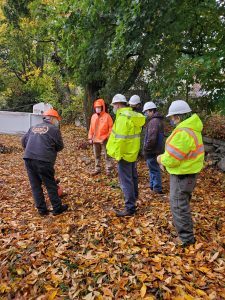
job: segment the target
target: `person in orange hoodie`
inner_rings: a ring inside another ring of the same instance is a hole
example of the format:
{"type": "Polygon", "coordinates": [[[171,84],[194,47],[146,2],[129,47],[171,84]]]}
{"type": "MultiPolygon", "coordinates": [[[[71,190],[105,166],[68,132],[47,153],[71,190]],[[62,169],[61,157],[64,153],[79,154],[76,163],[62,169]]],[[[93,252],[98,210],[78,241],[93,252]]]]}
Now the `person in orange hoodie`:
{"type": "Polygon", "coordinates": [[[101,151],[103,151],[106,163],[106,174],[110,176],[112,168],[112,163],[111,159],[107,154],[106,149],[106,145],[107,141],[112,129],[113,123],[113,121],[111,117],[105,110],[105,103],[103,99],[97,99],[94,103],[94,107],[95,113],[92,115],[88,137],[90,143],[93,144],[93,148],[95,159],[95,170],[92,174],[92,175],[96,175],[100,173],[101,171],[101,163],[100,165],[101,157],[101,151]]]}

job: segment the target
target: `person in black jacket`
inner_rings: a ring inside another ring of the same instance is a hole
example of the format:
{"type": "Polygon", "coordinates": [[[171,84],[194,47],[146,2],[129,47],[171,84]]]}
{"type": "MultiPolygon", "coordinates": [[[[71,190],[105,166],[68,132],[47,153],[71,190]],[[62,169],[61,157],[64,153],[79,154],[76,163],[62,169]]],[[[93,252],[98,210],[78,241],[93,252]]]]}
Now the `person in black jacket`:
{"type": "Polygon", "coordinates": [[[164,141],[164,130],[163,117],[157,110],[156,105],[152,102],[147,102],[144,106],[143,111],[147,118],[144,141],[144,156],[146,160],[150,175],[150,189],[158,194],[163,194],[162,189],[162,184],[160,167],[157,161],[157,156],[163,153],[164,144],[163,139],[164,141]]]}
{"type": "Polygon", "coordinates": [[[43,123],[37,125],[30,128],[28,132],[22,137],[22,145],[25,150],[24,157],[23,157],[27,171],[36,208],[41,216],[47,215],[49,214],[43,193],[42,184],[46,186],[47,190],[53,209],[53,215],[57,215],[62,213],[68,209],[68,205],[62,205],[62,202],[58,195],[58,187],[54,177],[55,173],[54,166],[58,152],[62,150],[64,146],[60,130],[59,129],[59,122],[61,119],[57,111],[53,109],[50,109],[43,114],[43,123]]]}

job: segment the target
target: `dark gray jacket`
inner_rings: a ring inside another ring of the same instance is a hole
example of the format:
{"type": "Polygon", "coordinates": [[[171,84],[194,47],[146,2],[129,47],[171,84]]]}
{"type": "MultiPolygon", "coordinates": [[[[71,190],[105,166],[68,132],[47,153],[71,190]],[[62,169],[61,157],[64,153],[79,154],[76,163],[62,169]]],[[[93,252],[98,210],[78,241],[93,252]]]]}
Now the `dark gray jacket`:
{"type": "Polygon", "coordinates": [[[61,151],[64,147],[64,146],[60,130],[54,125],[45,120],[44,122],[35,126],[31,127],[27,133],[22,137],[22,145],[25,150],[23,159],[33,159],[48,162],[55,163],[57,152],[61,151]]]}
{"type": "Polygon", "coordinates": [[[146,130],[145,128],[144,148],[144,157],[147,159],[154,155],[162,154],[164,150],[164,127],[163,116],[159,114],[161,113],[155,112],[151,118],[147,121],[146,130]]]}

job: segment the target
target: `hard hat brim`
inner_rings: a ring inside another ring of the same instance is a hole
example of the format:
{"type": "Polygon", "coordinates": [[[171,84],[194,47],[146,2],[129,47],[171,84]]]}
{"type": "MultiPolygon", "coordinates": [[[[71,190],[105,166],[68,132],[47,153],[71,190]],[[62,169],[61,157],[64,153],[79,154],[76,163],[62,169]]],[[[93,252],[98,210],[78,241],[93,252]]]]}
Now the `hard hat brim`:
{"type": "Polygon", "coordinates": [[[115,101],[110,104],[112,106],[117,103],[125,103],[126,105],[127,101],[123,101],[119,100],[117,101],[115,101]]]}
{"type": "Polygon", "coordinates": [[[158,108],[156,107],[152,107],[144,109],[141,111],[144,112],[148,110],[153,110],[158,108]]]}
{"type": "Polygon", "coordinates": [[[139,101],[135,103],[131,101],[129,101],[128,104],[131,105],[136,105],[141,104],[141,101],[139,101]]]}
{"type": "Polygon", "coordinates": [[[189,110],[185,112],[179,112],[169,113],[165,116],[168,117],[176,115],[183,114],[184,114],[192,112],[192,110],[189,110]]]}
{"type": "Polygon", "coordinates": [[[45,115],[43,114],[42,116],[43,118],[48,117],[53,117],[57,118],[58,121],[61,121],[62,119],[62,117],[61,116],[57,117],[52,115],[45,115]]]}

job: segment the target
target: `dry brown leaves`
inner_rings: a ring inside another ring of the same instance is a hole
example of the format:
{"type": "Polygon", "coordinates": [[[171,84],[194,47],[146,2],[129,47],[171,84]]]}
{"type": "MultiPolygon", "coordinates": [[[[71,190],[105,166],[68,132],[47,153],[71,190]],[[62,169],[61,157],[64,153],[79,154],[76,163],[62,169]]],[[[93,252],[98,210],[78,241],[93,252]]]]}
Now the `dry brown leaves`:
{"type": "MultiPolygon", "coordinates": [[[[0,214],[1,218],[0,225],[0,299],[83,299],[87,300],[116,299],[187,299],[225,299],[225,261],[224,220],[225,176],[212,169],[206,169],[201,173],[192,201],[192,207],[195,224],[197,241],[196,245],[184,250],[176,246],[176,232],[173,228],[168,199],[150,195],[148,187],[148,172],[144,161],[138,161],[140,194],[138,205],[138,212],[135,217],[120,219],[113,214],[112,207],[123,207],[122,195],[118,185],[116,170],[113,178],[107,178],[104,174],[92,177],[88,174],[93,163],[92,148],[78,147],[84,142],[86,135],[83,130],[68,125],[63,131],[66,148],[58,157],[56,169],[62,186],[68,195],[62,200],[70,205],[70,211],[60,216],[40,218],[35,209],[22,158],[23,150],[8,154],[0,154],[0,214]]],[[[5,145],[20,148],[20,138],[11,136],[0,136],[0,142],[5,145]]],[[[168,176],[164,174],[163,182],[168,195],[168,176]]]]}
{"type": "Polygon", "coordinates": [[[203,134],[207,136],[212,138],[224,140],[225,142],[225,116],[224,116],[217,114],[213,114],[210,116],[204,121],[203,134]]]}

